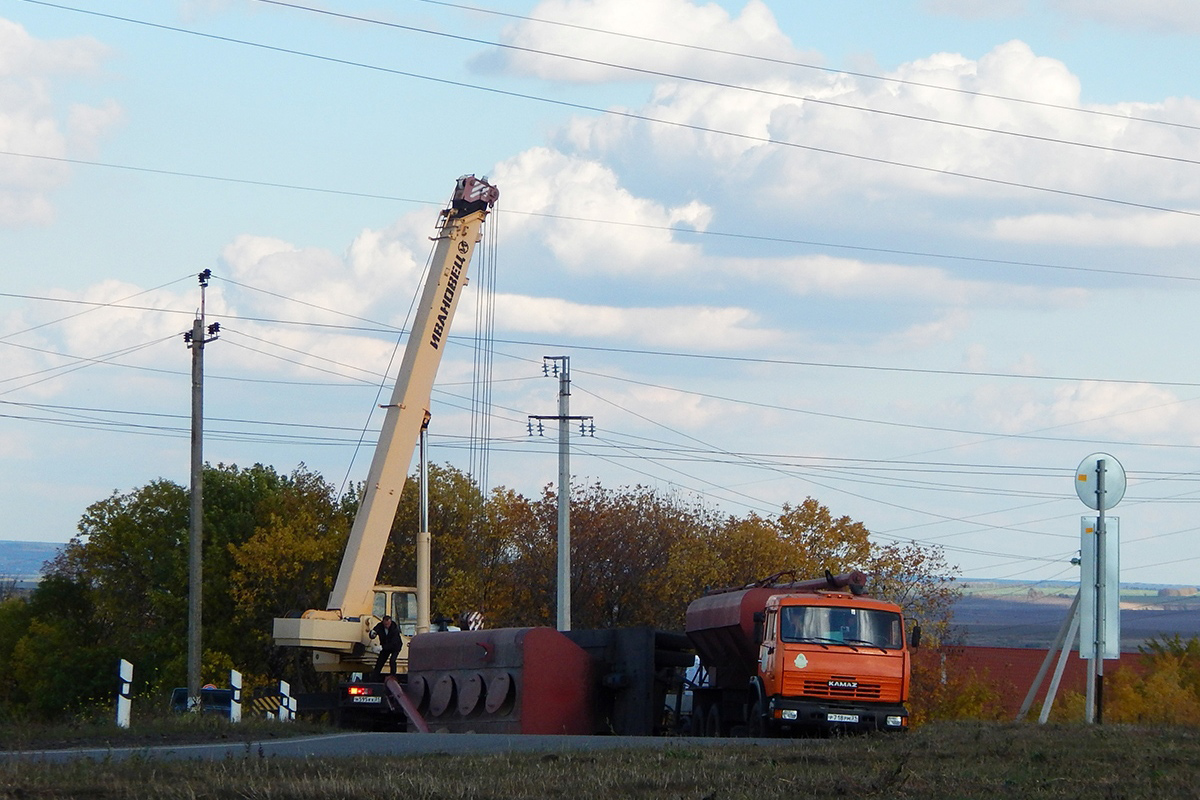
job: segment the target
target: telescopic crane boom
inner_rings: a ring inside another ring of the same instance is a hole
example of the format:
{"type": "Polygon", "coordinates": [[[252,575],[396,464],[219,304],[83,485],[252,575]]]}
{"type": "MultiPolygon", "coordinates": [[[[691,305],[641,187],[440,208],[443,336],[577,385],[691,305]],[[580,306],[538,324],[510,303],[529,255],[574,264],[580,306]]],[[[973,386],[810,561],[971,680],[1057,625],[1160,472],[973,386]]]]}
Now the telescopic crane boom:
{"type": "Polygon", "coordinates": [[[376,586],[379,568],[420,432],[428,413],[432,389],[473,252],[481,237],[484,220],[498,198],[498,189],[483,179],[468,175],[458,178],[450,205],[439,216],[435,250],[390,402],[385,406],[386,412],[373,460],[336,581],[326,609],[305,611],[299,618],[275,618],[272,631],[277,645],[311,648],[318,671],[356,671],[374,663],[374,656],[367,652],[370,630],[384,614],[390,614],[411,637],[416,620],[416,597],[412,587],[376,586]]]}

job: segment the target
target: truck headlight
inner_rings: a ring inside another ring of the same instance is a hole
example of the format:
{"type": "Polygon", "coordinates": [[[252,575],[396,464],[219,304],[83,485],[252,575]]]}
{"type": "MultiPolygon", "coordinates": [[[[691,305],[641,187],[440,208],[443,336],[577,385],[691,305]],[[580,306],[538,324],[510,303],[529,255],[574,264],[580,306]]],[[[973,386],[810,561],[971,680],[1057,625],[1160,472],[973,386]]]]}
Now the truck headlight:
{"type": "Polygon", "coordinates": [[[796,720],[798,716],[798,712],[793,709],[783,709],[781,712],[781,718],[784,720],[796,720]]]}
{"type": "Polygon", "coordinates": [[[886,725],[893,727],[899,727],[903,726],[904,722],[904,718],[901,716],[888,716],[886,719],[886,725]]]}

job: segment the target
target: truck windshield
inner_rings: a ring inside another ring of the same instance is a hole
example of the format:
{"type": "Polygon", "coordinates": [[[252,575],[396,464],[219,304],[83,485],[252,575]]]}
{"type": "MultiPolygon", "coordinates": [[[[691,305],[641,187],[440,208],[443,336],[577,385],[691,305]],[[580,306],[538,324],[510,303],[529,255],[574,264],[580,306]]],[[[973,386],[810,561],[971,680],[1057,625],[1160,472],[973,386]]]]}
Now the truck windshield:
{"type": "Polygon", "coordinates": [[[839,607],[809,606],[786,606],[780,609],[780,635],[783,642],[813,642],[821,644],[839,644],[874,647],[886,650],[902,648],[903,644],[901,616],[896,612],[839,607]]]}

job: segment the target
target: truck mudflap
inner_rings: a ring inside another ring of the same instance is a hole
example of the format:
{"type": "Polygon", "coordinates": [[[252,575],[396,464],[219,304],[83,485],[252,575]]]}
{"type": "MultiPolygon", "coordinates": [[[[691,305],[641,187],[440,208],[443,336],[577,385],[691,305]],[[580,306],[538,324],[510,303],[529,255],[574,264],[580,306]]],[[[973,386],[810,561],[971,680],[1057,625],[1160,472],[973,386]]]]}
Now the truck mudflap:
{"type": "Polygon", "coordinates": [[[844,731],[886,731],[897,732],[907,730],[909,721],[908,713],[903,705],[883,704],[876,705],[831,703],[823,701],[776,697],[770,701],[765,717],[765,727],[769,730],[783,732],[807,730],[844,731]]]}

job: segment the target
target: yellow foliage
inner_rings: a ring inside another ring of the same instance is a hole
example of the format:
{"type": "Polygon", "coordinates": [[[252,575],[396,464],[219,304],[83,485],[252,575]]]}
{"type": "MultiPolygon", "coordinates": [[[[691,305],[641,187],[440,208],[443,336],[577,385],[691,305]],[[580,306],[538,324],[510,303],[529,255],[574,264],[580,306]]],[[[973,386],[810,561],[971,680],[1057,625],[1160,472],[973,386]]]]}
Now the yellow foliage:
{"type": "Polygon", "coordinates": [[[990,675],[977,673],[974,669],[963,671],[954,665],[955,657],[952,652],[933,650],[918,651],[912,667],[911,690],[909,706],[911,723],[916,726],[936,721],[961,720],[965,719],[1002,720],[1005,714],[1000,693],[990,675]]]}

